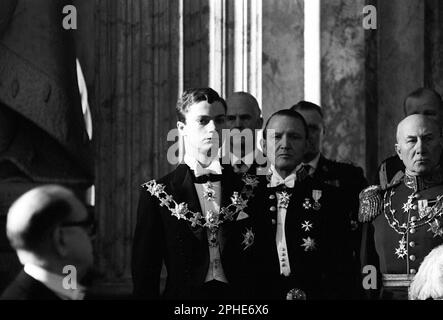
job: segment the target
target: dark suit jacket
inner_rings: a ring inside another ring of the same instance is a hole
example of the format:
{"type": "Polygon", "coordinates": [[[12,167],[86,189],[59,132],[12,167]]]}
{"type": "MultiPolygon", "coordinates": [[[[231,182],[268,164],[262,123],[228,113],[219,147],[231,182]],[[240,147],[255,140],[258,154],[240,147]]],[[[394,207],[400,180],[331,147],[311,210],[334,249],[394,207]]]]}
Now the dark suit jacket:
{"type": "Polygon", "coordinates": [[[362,226],[358,221],[359,199],[359,194],[368,184],[363,172],[362,168],[349,164],[330,160],[321,155],[318,164],[317,168],[313,176],[316,179],[330,185],[337,187],[342,196],[343,201],[337,214],[343,214],[347,216],[348,222],[351,226],[351,232],[349,241],[353,251],[353,271],[354,283],[353,289],[355,298],[360,298],[362,293],[361,291],[360,270],[360,253],[362,233],[362,226]]]}
{"type": "Polygon", "coordinates": [[[22,270],[18,275],[14,281],[7,287],[3,293],[0,298],[2,300],[62,300],[56,294],[43,284],[30,276],[22,270]]]}
{"type": "Polygon", "coordinates": [[[248,269],[254,271],[257,277],[255,290],[258,298],[285,300],[288,291],[293,288],[302,289],[306,294],[308,299],[334,299],[347,297],[349,293],[349,276],[351,265],[351,250],[349,244],[349,228],[343,215],[336,214],[340,203],[340,196],[335,188],[324,184],[310,177],[296,184],[292,190],[292,194],[286,216],[285,227],[286,239],[291,272],[289,277],[280,276],[280,269],[276,247],[276,232],[277,210],[272,211],[271,207],[277,207],[277,199],[272,197],[275,191],[266,187],[267,183],[265,178],[261,176],[261,183],[256,196],[251,204],[251,211],[256,212],[253,216],[253,225],[255,229],[256,243],[248,269]],[[322,196],[320,200],[321,206],[320,210],[306,209],[302,206],[306,198],[312,199],[312,190],[322,190],[322,196]],[[316,240],[316,250],[306,251],[302,245],[307,237],[316,240]],[[301,226],[306,221],[312,222],[313,226],[312,230],[306,231],[301,226]]]}
{"type": "Polygon", "coordinates": [[[318,164],[317,168],[313,176],[316,179],[325,183],[339,188],[343,192],[346,199],[345,205],[351,220],[358,221],[359,194],[368,184],[363,172],[362,168],[349,164],[330,160],[321,155],[318,164]]]}
{"type": "MultiPolygon", "coordinates": [[[[163,299],[194,299],[211,298],[201,296],[201,287],[204,283],[209,265],[209,253],[206,229],[198,226],[192,227],[190,222],[172,216],[170,211],[165,207],[160,206],[159,200],[146,191],[142,189],[139,202],[137,223],[134,236],[132,259],[132,273],[134,288],[134,295],[139,298],[156,299],[160,297],[159,290],[160,271],[164,260],[167,271],[167,279],[163,299]]],[[[193,173],[186,164],[180,164],[175,170],[157,182],[165,185],[165,191],[178,203],[185,202],[190,210],[196,212],[201,212],[198,196],[193,183],[193,173]]],[[[239,239],[232,234],[237,231],[235,217],[233,221],[223,222],[222,227],[222,237],[221,260],[224,272],[231,286],[236,286],[238,268],[232,258],[239,255],[229,252],[239,247],[232,244],[232,239],[239,239]]],[[[240,178],[233,172],[231,166],[224,166],[221,184],[222,190],[221,207],[226,206],[231,203],[230,198],[234,191],[240,191],[242,186],[240,178]]]]}

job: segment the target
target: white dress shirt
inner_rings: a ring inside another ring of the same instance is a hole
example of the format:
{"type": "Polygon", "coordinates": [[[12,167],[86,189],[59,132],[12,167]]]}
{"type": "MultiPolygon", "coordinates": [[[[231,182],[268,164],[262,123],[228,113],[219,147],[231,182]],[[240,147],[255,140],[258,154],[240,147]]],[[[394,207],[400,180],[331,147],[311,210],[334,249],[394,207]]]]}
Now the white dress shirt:
{"type": "Polygon", "coordinates": [[[63,281],[65,277],[48,271],[38,266],[31,264],[26,264],[24,267],[24,271],[30,276],[43,284],[52,291],[59,297],[64,300],[83,300],[85,288],[78,284],[76,285],[77,289],[63,288],[63,281]]]}
{"type": "MultiPolygon", "coordinates": [[[[280,274],[288,277],[291,273],[290,264],[287,247],[285,231],[285,221],[286,217],[287,209],[282,206],[280,199],[279,192],[276,193],[277,201],[277,217],[276,240],[276,246],[279,260],[280,270],[280,274]]],[[[293,187],[297,177],[296,173],[297,167],[289,176],[284,179],[280,176],[272,164],[270,169],[271,175],[271,180],[267,187],[275,187],[283,183],[288,187],[292,188],[293,187]]]]}
{"type": "MultiPolygon", "coordinates": [[[[217,239],[218,237],[217,245],[213,246],[208,245],[209,249],[210,261],[208,271],[206,277],[205,282],[215,280],[228,283],[227,279],[225,275],[221,261],[221,257],[220,253],[221,247],[220,241],[221,237],[222,224],[217,231],[217,239]]],[[[207,211],[211,210],[219,214],[221,201],[221,184],[220,180],[215,182],[211,182],[214,193],[214,201],[207,200],[204,195],[205,191],[205,184],[194,184],[202,211],[202,215],[206,216],[207,211]]],[[[197,172],[202,172],[202,167],[196,159],[185,155],[184,161],[194,173],[197,172]]],[[[206,169],[215,174],[221,174],[222,167],[221,166],[218,159],[214,159],[206,169]]],[[[207,227],[207,235],[209,240],[210,231],[207,227]]]]}

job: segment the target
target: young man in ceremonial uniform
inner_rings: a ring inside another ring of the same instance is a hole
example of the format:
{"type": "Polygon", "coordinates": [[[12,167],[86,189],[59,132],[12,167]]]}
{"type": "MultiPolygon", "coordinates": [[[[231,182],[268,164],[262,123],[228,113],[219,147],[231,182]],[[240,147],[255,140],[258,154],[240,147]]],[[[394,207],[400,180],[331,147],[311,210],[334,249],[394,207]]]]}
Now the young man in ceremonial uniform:
{"type": "Polygon", "coordinates": [[[226,108],[225,101],[211,88],[187,89],[177,103],[178,128],[185,141],[185,152],[184,163],[180,164],[175,170],[158,181],[152,180],[142,185],[138,210],[138,218],[134,237],[132,261],[132,272],[135,297],[141,298],[158,299],[160,295],[160,273],[163,260],[166,266],[167,276],[165,290],[162,297],[166,299],[221,299],[242,297],[243,286],[239,284],[241,280],[238,274],[236,258],[241,254],[233,251],[245,249],[253,243],[253,236],[246,228],[242,229],[242,220],[248,216],[244,211],[248,198],[253,193],[247,184],[247,194],[242,193],[244,185],[229,165],[223,166],[219,163],[218,150],[221,144],[222,130],[225,126],[226,108]],[[235,234],[242,231],[242,237],[235,234]],[[244,243],[232,243],[237,240],[244,243]]]}
{"type": "Polygon", "coordinates": [[[432,249],[443,242],[443,173],[439,163],[442,150],[441,131],[438,123],[430,117],[422,115],[410,115],[400,122],[397,128],[397,137],[396,152],[406,167],[405,174],[401,180],[384,188],[377,186],[372,186],[364,190],[360,196],[360,210],[359,215],[361,222],[365,222],[362,244],[362,266],[371,265],[376,267],[382,282],[377,284],[377,291],[372,292],[381,299],[408,299],[408,287],[424,258],[432,249]]]}
{"type": "Polygon", "coordinates": [[[263,150],[271,164],[269,175],[261,178],[257,192],[250,205],[254,215],[256,242],[255,249],[256,268],[260,268],[260,279],[257,290],[262,297],[276,299],[335,299],[343,297],[348,293],[351,254],[349,243],[349,226],[344,215],[337,215],[336,211],[340,210],[340,197],[336,188],[311,178],[300,164],[307,146],[308,129],[305,121],[301,115],[291,110],[280,110],[270,117],[264,129],[263,150]]]}

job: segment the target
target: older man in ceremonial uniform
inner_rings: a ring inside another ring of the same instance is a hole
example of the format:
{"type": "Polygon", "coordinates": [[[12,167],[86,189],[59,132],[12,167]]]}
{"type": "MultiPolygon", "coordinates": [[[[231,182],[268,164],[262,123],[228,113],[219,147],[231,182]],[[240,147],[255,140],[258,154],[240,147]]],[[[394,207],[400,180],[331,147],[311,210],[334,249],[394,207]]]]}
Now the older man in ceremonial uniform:
{"type": "Polygon", "coordinates": [[[276,299],[331,299],[343,297],[348,291],[351,254],[349,243],[349,226],[344,215],[337,215],[336,211],[340,210],[340,198],[336,188],[316,180],[308,175],[301,163],[307,145],[306,140],[308,133],[306,122],[300,114],[291,110],[280,110],[271,116],[264,129],[263,149],[271,163],[270,174],[266,177],[262,176],[255,196],[251,202],[251,210],[254,214],[256,242],[255,269],[260,268],[261,276],[257,290],[261,297],[276,299]]]}
{"type": "Polygon", "coordinates": [[[374,265],[380,273],[383,284],[379,293],[379,299],[407,299],[408,287],[424,258],[432,249],[443,242],[443,172],[439,165],[439,161],[442,150],[440,126],[432,118],[422,115],[411,115],[400,122],[397,129],[397,138],[396,151],[406,168],[404,177],[400,181],[390,185],[383,189],[379,186],[372,186],[364,190],[360,196],[360,208],[359,217],[362,222],[366,222],[362,244],[362,266],[369,265],[374,265]]]}

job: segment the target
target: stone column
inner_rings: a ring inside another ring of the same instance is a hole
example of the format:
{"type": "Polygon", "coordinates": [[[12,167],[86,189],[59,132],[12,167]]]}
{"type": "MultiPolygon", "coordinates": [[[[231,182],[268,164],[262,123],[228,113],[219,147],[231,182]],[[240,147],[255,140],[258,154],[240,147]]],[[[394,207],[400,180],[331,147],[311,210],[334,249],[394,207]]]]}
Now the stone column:
{"type": "Polygon", "coordinates": [[[262,4],[262,45],[263,49],[262,64],[262,106],[265,120],[274,112],[280,109],[287,108],[299,101],[303,99],[304,93],[304,0],[265,0],[262,4]]]}
{"type": "Polygon", "coordinates": [[[443,94],[443,2],[436,0],[426,0],[425,5],[425,83],[426,85],[435,89],[441,94],[443,94]]]}
{"type": "Polygon", "coordinates": [[[377,9],[379,24],[378,33],[378,112],[379,162],[395,153],[394,149],[396,128],[397,123],[404,117],[403,101],[407,94],[413,90],[424,85],[425,76],[424,63],[425,59],[424,52],[424,34],[425,30],[424,21],[424,1],[416,0],[402,1],[398,0],[390,1],[377,1],[377,9]]]}
{"type": "Polygon", "coordinates": [[[365,4],[365,0],[333,0],[321,2],[321,102],[324,112],[326,134],[323,149],[326,156],[340,161],[349,161],[365,168],[365,68],[365,34],[362,25],[362,12],[365,4]]]}
{"type": "Polygon", "coordinates": [[[130,266],[132,235],[135,224],[140,185],[147,180],[160,177],[172,169],[166,158],[167,151],[169,144],[166,139],[168,131],[175,127],[175,105],[178,94],[179,19],[178,2],[174,0],[145,0],[118,1],[96,0],[96,88],[93,112],[95,143],[96,169],[96,216],[99,222],[99,230],[96,246],[98,265],[104,276],[103,286],[112,286],[108,292],[117,293],[130,293],[130,266]]]}

